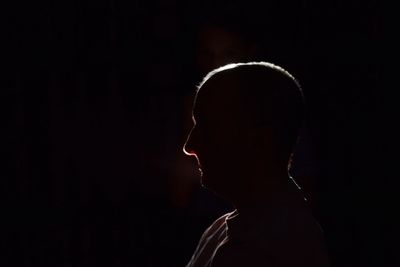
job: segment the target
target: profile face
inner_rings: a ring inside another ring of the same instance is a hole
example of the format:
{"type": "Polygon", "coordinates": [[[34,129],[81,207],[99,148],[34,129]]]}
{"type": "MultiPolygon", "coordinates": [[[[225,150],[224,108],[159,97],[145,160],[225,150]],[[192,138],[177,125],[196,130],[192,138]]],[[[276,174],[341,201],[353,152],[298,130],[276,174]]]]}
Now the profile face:
{"type": "Polygon", "coordinates": [[[231,183],[228,179],[232,173],[237,162],[241,155],[238,151],[236,131],[236,123],[235,114],[232,105],[234,105],[228,96],[224,94],[231,85],[229,81],[224,80],[214,81],[207,81],[199,91],[196,97],[193,110],[193,126],[191,131],[184,146],[184,150],[186,154],[197,158],[202,174],[201,181],[202,185],[214,191],[219,192],[231,183]]]}

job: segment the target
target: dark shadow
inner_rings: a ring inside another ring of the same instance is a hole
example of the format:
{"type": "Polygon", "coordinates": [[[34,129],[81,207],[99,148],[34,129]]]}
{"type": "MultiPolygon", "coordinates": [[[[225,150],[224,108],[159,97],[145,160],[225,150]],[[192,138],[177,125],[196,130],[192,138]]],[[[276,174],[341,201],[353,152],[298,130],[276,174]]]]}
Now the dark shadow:
{"type": "Polygon", "coordinates": [[[304,113],[303,96],[298,82],[285,70],[269,63],[248,63],[228,65],[209,73],[202,82],[197,93],[193,110],[193,127],[184,148],[186,154],[195,156],[202,171],[201,183],[205,187],[233,203],[236,210],[217,219],[204,233],[188,266],[236,266],[330,266],[322,232],[303,196],[302,192],[288,173],[289,162],[298,137],[304,113]]]}

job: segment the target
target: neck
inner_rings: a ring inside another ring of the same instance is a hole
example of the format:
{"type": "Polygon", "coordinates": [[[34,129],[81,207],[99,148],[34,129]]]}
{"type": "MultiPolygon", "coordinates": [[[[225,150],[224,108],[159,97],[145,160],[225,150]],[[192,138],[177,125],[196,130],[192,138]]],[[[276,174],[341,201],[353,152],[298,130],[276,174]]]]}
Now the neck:
{"type": "Polygon", "coordinates": [[[283,202],[288,201],[294,197],[297,198],[301,196],[300,190],[286,172],[279,174],[275,174],[275,176],[265,176],[260,179],[252,180],[249,181],[257,181],[253,183],[249,183],[249,186],[246,186],[246,190],[232,197],[232,200],[239,213],[245,213],[248,211],[250,212],[256,208],[260,206],[273,205],[277,202],[283,202]]]}

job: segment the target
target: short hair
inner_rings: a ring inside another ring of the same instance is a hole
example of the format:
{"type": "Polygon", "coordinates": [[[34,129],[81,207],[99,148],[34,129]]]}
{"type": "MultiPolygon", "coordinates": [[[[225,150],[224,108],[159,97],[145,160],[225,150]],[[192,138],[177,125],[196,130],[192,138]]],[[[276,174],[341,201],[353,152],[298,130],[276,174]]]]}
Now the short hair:
{"type": "Polygon", "coordinates": [[[300,127],[302,126],[305,110],[304,98],[301,86],[297,80],[287,71],[281,67],[267,62],[250,62],[246,63],[241,63],[229,64],[214,70],[208,73],[198,87],[198,90],[210,79],[215,76],[226,75],[230,75],[235,81],[235,87],[239,88],[240,99],[252,125],[259,129],[268,128],[272,134],[273,141],[277,146],[277,151],[273,151],[280,155],[281,160],[289,160],[298,138],[300,127]]]}

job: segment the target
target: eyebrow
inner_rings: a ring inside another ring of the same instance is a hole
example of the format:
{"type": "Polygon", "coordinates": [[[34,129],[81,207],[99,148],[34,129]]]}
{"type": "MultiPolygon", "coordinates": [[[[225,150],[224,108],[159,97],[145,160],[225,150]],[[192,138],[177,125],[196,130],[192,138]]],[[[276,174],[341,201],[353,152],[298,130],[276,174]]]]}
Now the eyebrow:
{"type": "Polygon", "coordinates": [[[192,121],[194,124],[195,126],[197,123],[197,121],[193,113],[192,112],[192,117],[191,115],[192,121]]]}

